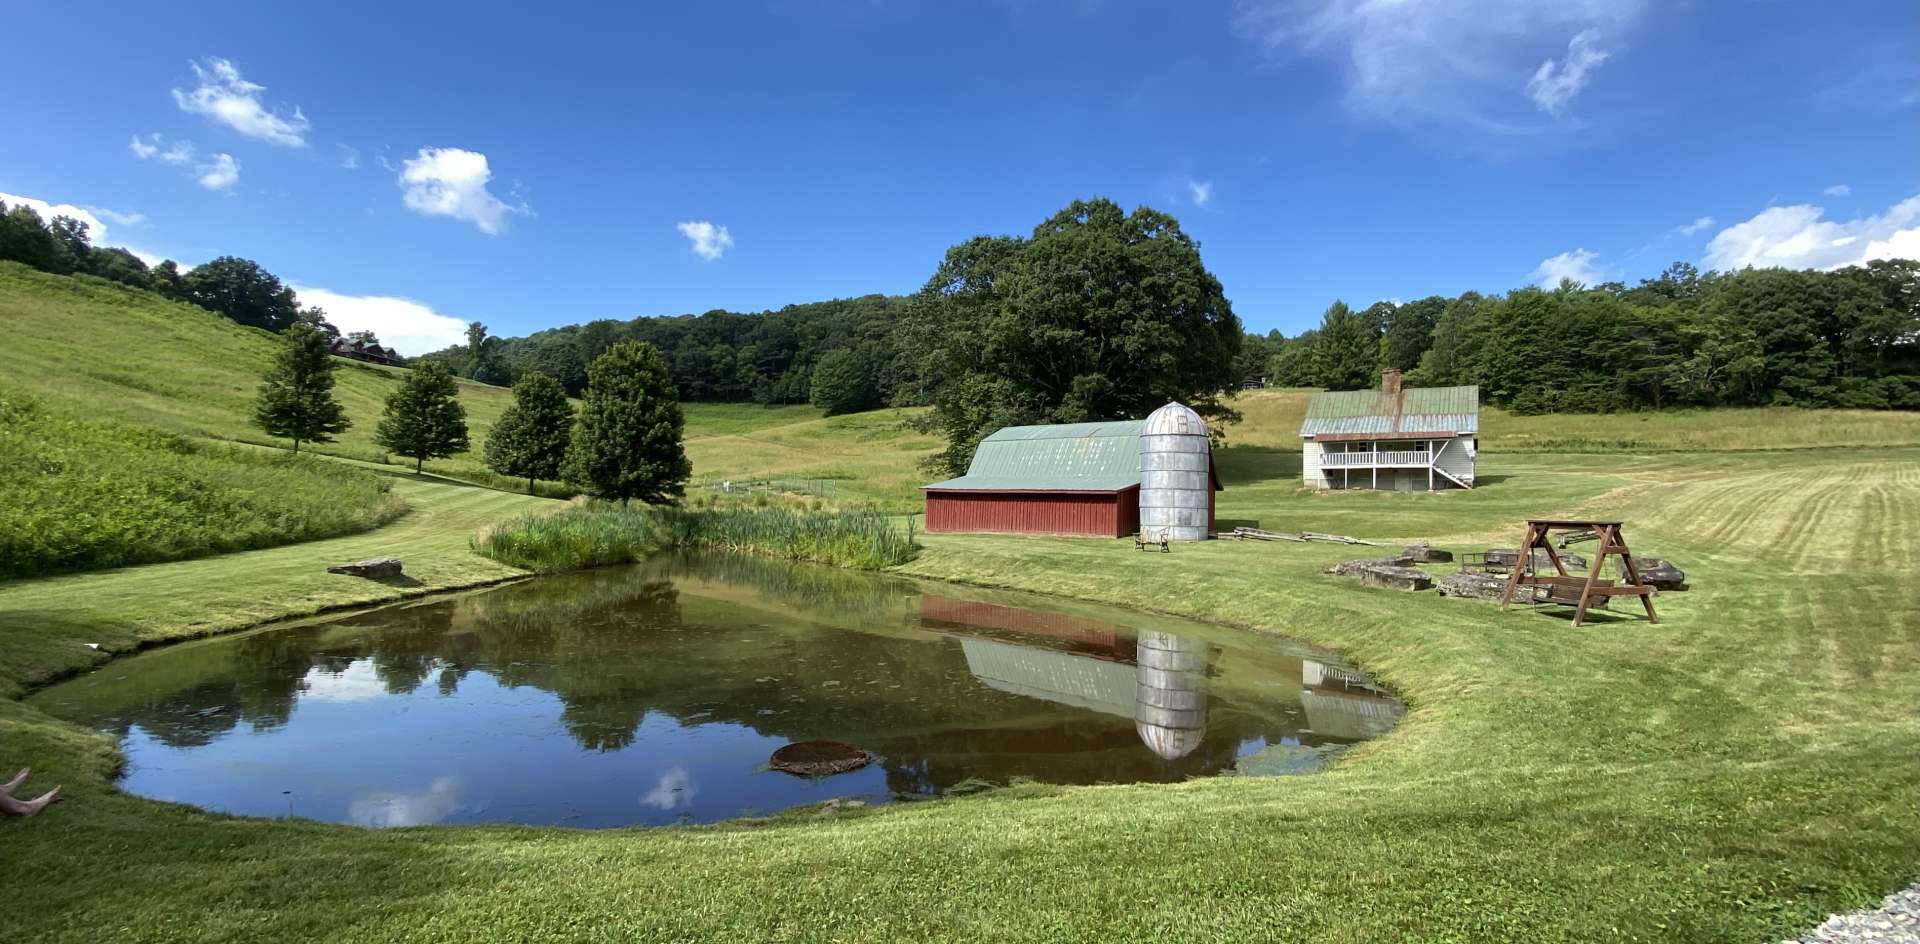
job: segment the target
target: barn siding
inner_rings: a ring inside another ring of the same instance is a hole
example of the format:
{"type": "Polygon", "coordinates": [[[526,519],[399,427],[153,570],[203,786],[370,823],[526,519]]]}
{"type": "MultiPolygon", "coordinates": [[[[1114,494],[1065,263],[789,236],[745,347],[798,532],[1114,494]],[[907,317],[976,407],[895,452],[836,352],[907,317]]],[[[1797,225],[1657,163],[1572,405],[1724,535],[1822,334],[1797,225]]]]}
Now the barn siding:
{"type": "Polygon", "coordinates": [[[1070,535],[1117,537],[1133,533],[1138,529],[1138,489],[1130,489],[1115,493],[1027,493],[1003,491],[985,492],[928,492],[926,527],[930,533],[980,532],[1070,535]]]}

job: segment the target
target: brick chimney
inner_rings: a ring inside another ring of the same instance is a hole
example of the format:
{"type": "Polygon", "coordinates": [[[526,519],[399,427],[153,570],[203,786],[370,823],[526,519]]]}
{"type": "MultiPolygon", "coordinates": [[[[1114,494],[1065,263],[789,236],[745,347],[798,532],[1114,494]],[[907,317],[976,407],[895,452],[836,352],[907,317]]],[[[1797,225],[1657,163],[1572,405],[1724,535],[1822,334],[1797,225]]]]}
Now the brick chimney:
{"type": "Polygon", "coordinates": [[[1402,371],[1397,368],[1389,368],[1382,371],[1381,384],[1381,389],[1384,394],[1391,397],[1400,395],[1402,388],[1402,371]]]}

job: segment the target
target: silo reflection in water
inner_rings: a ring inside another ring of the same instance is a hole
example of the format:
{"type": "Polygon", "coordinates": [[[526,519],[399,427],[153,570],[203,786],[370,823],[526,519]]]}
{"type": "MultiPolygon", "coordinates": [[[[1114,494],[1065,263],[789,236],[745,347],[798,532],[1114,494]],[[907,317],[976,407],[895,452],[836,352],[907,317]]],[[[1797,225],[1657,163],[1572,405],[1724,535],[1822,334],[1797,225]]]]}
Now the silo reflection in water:
{"type": "Polygon", "coordinates": [[[1139,634],[1136,649],[1137,675],[1135,716],[1137,733],[1154,754],[1172,761],[1193,752],[1205,738],[1207,705],[1207,669],[1209,650],[1206,642],[1164,632],[1148,631],[1139,634]]]}

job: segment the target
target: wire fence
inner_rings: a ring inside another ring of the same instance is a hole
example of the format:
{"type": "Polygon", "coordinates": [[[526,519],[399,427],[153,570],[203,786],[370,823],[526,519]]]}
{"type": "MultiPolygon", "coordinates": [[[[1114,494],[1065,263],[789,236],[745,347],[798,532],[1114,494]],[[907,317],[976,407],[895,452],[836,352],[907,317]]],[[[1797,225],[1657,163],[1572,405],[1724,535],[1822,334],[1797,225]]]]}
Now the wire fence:
{"type": "Polygon", "coordinates": [[[709,481],[697,484],[699,489],[717,495],[740,496],[767,495],[775,496],[786,495],[806,496],[827,499],[837,498],[840,493],[840,483],[834,480],[817,478],[790,478],[780,479],[739,480],[735,479],[709,481]]]}

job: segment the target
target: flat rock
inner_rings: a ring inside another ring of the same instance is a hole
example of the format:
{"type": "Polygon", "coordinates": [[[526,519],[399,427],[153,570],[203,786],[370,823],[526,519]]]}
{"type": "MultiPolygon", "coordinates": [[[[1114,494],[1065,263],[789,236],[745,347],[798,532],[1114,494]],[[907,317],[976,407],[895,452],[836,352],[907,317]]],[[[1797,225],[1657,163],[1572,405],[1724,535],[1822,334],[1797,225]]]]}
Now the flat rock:
{"type": "Polygon", "coordinates": [[[1364,585],[1406,591],[1422,591],[1433,588],[1433,579],[1430,574],[1412,567],[1384,565],[1367,567],[1359,572],[1360,582],[1364,585]]]}
{"type": "MultiPolygon", "coordinates": [[[[1684,572],[1664,559],[1654,558],[1635,558],[1635,565],[1642,581],[1662,591],[1684,591],[1688,589],[1684,572]]],[[[1617,564],[1622,582],[1628,580],[1624,559],[1617,564]]]]}
{"type": "Polygon", "coordinates": [[[327,569],[327,573],[373,578],[399,577],[402,573],[402,561],[395,557],[387,556],[334,566],[327,569]]]}
{"type": "Polygon", "coordinates": [[[1507,577],[1463,571],[1440,578],[1436,585],[1440,595],[1451,597],[1497,601],[1503,596],[1507,582],[1507,577]]]}
{"type": "Polygon", "coordinates": [[[1403,555],[1415,562],[1424,563],[1445,563],[1454,561],[1454,555],[1448,551],[1431,547],[1425,544],[1407,546],[1403,555]]]}
{"type": "Polygon", "coordinates": [[[1414,563],[1412,558],[1403,555],[1394,557],[1370,559],[1349,560],[1329,566],[1324,572],[1330,575],[1341,576],[1358,576],[1367,569],[1379,567],[1392,567],[1405,568],[1414,563]]]}
{"type": "Polygon", "coordinates": [[[853,745],[838,741],[815,740],[790,743],[774,751],[769,764],[774,769],[802,776],[822,776],[846,772],[866,766],[874,758],[871,754],[853,745]]]}

